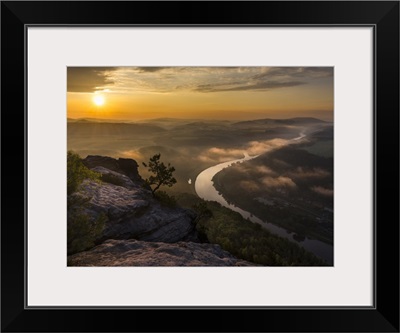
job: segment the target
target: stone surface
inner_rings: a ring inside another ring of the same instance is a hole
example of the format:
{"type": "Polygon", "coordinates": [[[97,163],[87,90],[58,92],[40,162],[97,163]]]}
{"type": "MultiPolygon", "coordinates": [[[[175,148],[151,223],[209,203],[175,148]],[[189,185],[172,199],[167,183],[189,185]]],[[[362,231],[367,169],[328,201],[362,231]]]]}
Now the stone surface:
{"type": "Polygon", "coordinates": [[[211,244],[204,244],[189,242],[179,242],[174,244],[158,242],[146,242],[134,240],[112,240],[110,239],[88,251],[78,253],[68,257],[68,265],[71,266],[256,266],[255,264],[242,260],[238,259],[229,253],[221,249],[219,245],[211,244]]]}
{"type": "Polygon", "coordinates": [[[197,241],[194,221],[197,215],[192,211],[178,207],[172,208],[164,206],[154,199],[150,191],[120,174],[101,167],[96,167],[92,169],[104,174],[111,173],[125,182],[124,186],[89,180],[85,180],[81,185],[78,191],[74,196],[79,196],[84,198],[88,198],[85,208],[85,214],[89,215],[93,220],[102,215],[106,216],[105,228],[101,236],[96,242],[100,242],[110,238],[115,239],[127,239],[131,238],[148,241],[175,242],[183,240],[188,240],[197,241]]]}
{"type": "Polygon", "coordinates": [[[143,180],[138,172],[138,165],[136,161],[132,159],[127,159],[123,158],[115,159],[107,156],[89,155],[83,161],[86,167],[92,169],[96,167],[103,167],[112,171],[125,175],[134,181],[143,182],[143,180]]]}
{"type": "Polygon", "coordinates": [[[124,187],[127,188],[139,188],[138,184],[133,182],[129,177],[124,174],[123,174],[113,171],[101,166],[97,166],[93,168],[92,169],[92,170],[102,174],[103,176],[107,176],[111,175],[114,180],[118,181],[119,185],[124,187]]]}

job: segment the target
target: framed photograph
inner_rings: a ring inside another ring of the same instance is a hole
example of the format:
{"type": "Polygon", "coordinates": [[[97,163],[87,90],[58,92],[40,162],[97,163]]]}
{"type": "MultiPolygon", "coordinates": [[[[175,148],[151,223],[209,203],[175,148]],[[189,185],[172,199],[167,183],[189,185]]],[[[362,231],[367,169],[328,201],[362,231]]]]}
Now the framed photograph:
{"type": "Polygon", "coordinates": [[[1,3],[2,55],[2,252],[1,329],[5,332],[152,331],[399,332],[399,2],[276,1],[244,2],[18,2],[6,1],[1,3]]]}

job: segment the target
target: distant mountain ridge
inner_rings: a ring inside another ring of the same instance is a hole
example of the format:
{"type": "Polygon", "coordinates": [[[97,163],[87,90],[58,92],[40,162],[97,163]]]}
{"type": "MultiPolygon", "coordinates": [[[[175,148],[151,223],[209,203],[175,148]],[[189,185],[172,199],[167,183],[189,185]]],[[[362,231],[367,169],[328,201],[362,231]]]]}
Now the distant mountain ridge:
{"type": "Polygon", "coordinates": [[[297,118],[280,119],[276,119],[268,118],[252,120],[244,121],[237,122],[233,124],[233,126],[254,125],[266,125],[277,124],[286,125],[296,125],[317,124],[328,124],[329,122],[321,120],[316,118],[308,117],[295,117],[297,118]]]}
{"type": "MultiPolygon", "coordinates": [[[[113,119],[91,118],[67,118],[67,122],[74,123],[84,122],[85,123],[91,122],[94,123],[118,123],[135,124],[172,122],[170,121],[179,122],[185,122],[194,124],[199,123],[215,123],[227,121],[231,122],[234,120],[230,119],[222,120],[195,119],[187,118],[189,119],[179,118],[170,118],[167,117],[163,118],[146,119],[138,120],[127,120],[113,119]]],[[[249,123],[253,123],[272,122],[284,124],[303,123],[330,123],[330,121],[325,121],[317,118],[311,117],[295,117],[291,118],[264,118],[249,120],[240,121],[234,122],[234,124],[249,123]]]]}
{"type": "Polygon", "coordinates": [[[166,130],[164,128],[154,125],[145,123],[141,124],[131,123],[119,123],[97,122],[87,121],[83,120],[78,122],[72,122],[68,123],[68,134],[75,135],[77,134],[82,135],[95,135],[99,134],[108,135],[124,135],[137,134],[144,133],[142,134],[150,133],[163,132],[166,130]]]}

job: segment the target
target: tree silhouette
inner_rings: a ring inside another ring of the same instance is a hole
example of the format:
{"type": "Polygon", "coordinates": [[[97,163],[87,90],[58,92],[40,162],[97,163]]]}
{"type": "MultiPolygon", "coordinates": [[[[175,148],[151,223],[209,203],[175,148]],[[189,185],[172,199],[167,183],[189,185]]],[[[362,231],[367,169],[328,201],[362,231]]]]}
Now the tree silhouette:
{"type": "Polygon", "coordinates": [[[151,186],[156,186],[152,190],[153,197],[158,189],[162,186],[166,186],[171,187],[178,181],[173,177],[173,173],[176,169],[168,163],[167,167],[163,162],[160,162],[160,158],[161,154],[157,154],[149,159],[148,165],[143,162],[143,164],[153,175],[150,176],[145,180],[147,184],[151,186]]]}

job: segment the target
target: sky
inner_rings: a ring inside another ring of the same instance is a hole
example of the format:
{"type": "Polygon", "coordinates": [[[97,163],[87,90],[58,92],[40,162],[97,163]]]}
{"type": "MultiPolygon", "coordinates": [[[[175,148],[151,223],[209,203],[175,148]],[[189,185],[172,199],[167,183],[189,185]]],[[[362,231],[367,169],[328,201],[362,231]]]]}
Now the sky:
{"type": "Polygon", "coordinates": [[[68,118],[92,118],[134,121],[138,120],[160,118],[249,120],[267,118],[315,117],[324,120],[333,121],[333,67],[67,67],[67,110],[68,118]]]}

